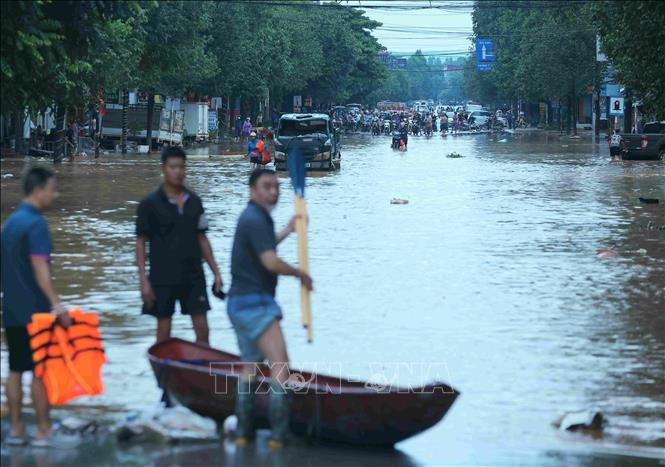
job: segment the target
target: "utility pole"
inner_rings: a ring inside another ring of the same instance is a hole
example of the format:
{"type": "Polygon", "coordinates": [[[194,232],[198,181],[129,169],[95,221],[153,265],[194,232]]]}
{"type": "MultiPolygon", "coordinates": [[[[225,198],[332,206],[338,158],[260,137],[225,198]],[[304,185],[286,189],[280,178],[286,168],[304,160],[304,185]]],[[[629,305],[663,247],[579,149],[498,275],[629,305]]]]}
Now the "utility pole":
{"type": "Polygon", "coordinates": [[[152,92],[148,92],[147,97],[148,100],[147,105],[146,140],[146,144],[148,145],[148,154],[150,154],[152,147],[152,131],[154,116],[154,108],[155,94],[152,92]]]}
{"type": "Polygon", "coordinates": [[[127,153],[127,135],[128,113],[128,92],[125,88],[122,92],[122,109],[121,132],[121,152],[123,155],[127,153]]]}
{"type": "Polygon", "coordinates": [[[624,133],[628,134],[632,133],[632,117],[633,119],[632,110],[632,98],[627,90],[625,93],[626,96],[624,104],[624,133]]]}

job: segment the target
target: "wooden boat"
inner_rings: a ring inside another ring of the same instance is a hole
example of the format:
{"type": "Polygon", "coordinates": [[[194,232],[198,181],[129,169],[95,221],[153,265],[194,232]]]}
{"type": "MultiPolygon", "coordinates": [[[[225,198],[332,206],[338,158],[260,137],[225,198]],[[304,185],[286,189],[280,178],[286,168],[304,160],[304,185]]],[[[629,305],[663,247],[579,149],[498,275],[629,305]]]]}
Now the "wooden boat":
{"type": "MultiPolygon", "coordinates": [[[[389,446],[430,428],[442,419],[460,393],[444,383],[439,382],[416,388],[385,387],[357,381],[299,371],[292,369],[290,381],[297,383],[290,390],[292,394],[290,427],[292,432],[315,440],[338,442],[369,446],[389,446]]],[[[232,354],[175,338],[151,346],[148,357],[160,387],[179,402],[198,414],[212,418],[221,424],[226,418],[234,413],[239,375],[241,371],[240,358],[232,354]]],[[[258,388],[254,415],[257,427],[267,427],[269,371],[265,365],[258,369],[258,388]]]]}

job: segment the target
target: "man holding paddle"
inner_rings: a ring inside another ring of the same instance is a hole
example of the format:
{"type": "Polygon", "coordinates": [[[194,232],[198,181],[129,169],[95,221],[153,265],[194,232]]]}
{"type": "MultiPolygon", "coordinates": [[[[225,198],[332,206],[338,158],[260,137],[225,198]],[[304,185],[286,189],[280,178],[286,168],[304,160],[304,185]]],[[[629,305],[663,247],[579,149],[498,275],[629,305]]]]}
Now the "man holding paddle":
{"type": "Polygon", "coordinates": [[[279,184],[276,172],[261,168],[252,172],[249,179],[250,191],[250,201],[239,218],[234,238],[231,265],[232,279],[227,308],[228,314],[236,333],[244,367],[236,403],[236,413],[238,420],[236,435],[236,444],[243,447],[254,435],[252,420],[254,389],[247,389],[259,363],[267,359],[270,365],[272,383],[269,399],[269,417],[273,433],[268,444],[275,449],[281,447],[288,432],[288,399],[284,386],[289,376],[286,346],[279,322],[282,317],[281,309],[274,299],[278,275],[296,276],[308,290],[312,290],[312,279],[304,270],[290,266],[276,255],[276,246],[295,230],[297,216],[293,217],[290,223],[276,235],[270,213],[277,204],[279,197],[279,184]]]}

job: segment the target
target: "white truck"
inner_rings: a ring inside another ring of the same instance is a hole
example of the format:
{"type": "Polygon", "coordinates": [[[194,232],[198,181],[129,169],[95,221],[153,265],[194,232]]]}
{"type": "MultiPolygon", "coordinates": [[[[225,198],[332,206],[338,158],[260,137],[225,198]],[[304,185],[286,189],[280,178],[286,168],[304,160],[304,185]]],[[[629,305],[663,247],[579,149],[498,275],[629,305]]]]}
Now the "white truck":
{"type": "MultiPolygon", "coordinates": [[[[182,144],[183,112],[178,110],[171,110],[155,103],[152,125],[152,132],[153,144],[182,144]]],[[[106,114],[100,118],[102,138],[102,146],[110,150],[120,143],[122,131],[122,106],[118,104],[106,104],[106,114]]],[[[147,119],[147,107],[141,104],[136,105],[129,105],[127,111],[127,133],[128,141],[132,141],[139,145],[146,145],[147,133],[146,129],[147,119]]]]}
{"type": "Polygon", "coordinates": [[[184,111],[184,129],[186,133],[186,138],[195,140],[196,141],[205,141],[209,139],[208,116],[208,104],[203,102],[183,102],[181,107],[184,111]]]}

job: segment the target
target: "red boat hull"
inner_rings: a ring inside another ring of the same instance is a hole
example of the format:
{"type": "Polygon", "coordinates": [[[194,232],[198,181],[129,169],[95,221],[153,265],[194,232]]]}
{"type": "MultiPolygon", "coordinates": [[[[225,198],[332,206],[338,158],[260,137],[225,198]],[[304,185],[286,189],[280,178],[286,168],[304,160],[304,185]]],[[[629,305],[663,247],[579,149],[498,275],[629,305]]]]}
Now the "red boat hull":
{"type": "MultiPolygon", "coordinates": [[[[293,389],[290,426],[292,432],[312,439],[361,445],[390,446],[429,428],[441,420],[460,393],[441,382],[417,388],[380,388],[360,382],[298,371],[300,381],[310,382],[293,389]]],[[[238,356],[176,338],[152,346],[147,354],[159,385],[182,404],[197,413],[221,422],[234,413],[240,367],[238,356]]],[[[269,378],[261,375],[269,375],[268,369],[262,366],[258,379],[260,383],[256,398],[255,417],[257,426],[267,426],[269,378]]]]}

